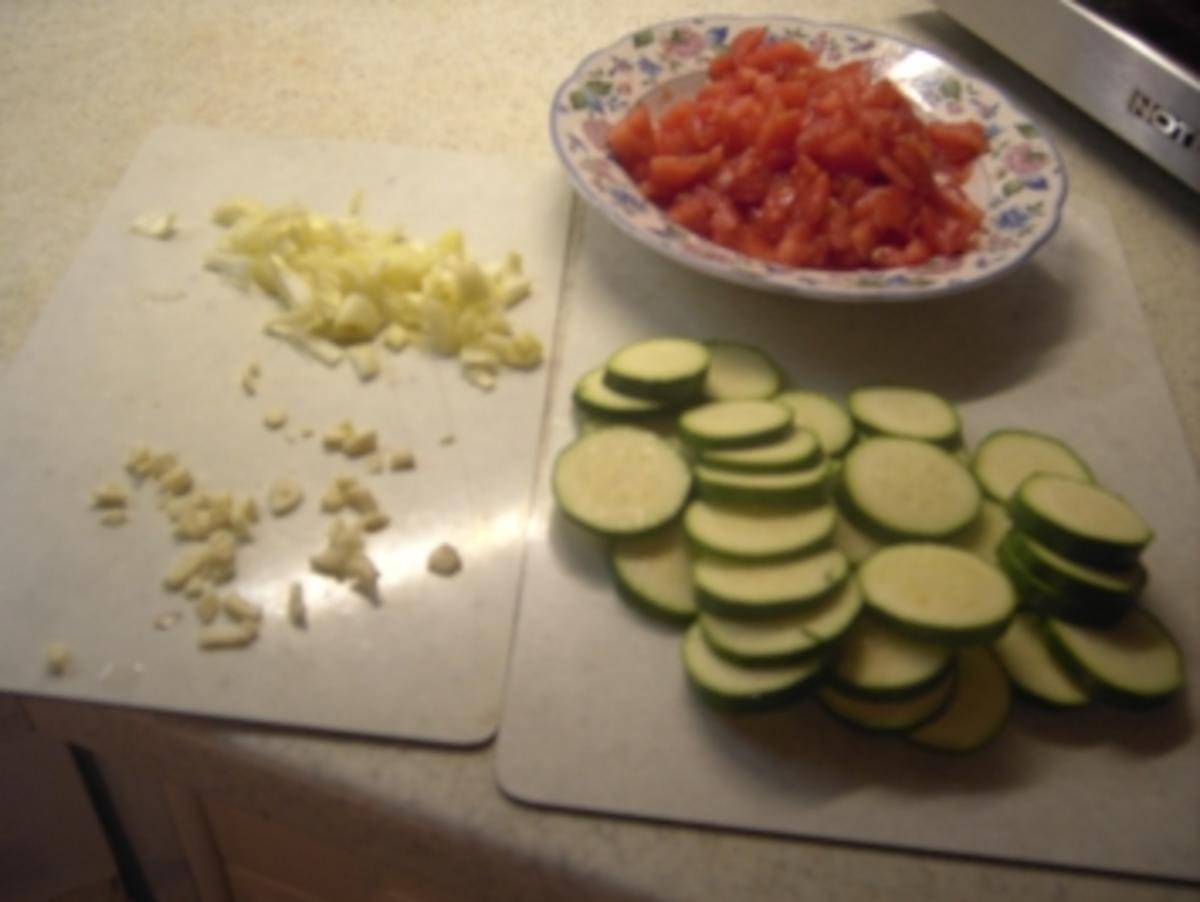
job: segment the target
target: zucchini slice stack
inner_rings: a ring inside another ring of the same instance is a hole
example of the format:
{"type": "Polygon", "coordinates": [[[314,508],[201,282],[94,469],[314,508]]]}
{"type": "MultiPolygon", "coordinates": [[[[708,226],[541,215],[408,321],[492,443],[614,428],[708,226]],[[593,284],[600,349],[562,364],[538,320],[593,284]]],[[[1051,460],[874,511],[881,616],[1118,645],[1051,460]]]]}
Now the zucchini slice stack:
{"type": "Polygon", "coordinates": [[[786,385],[783,369],[762,349],[735,342],[658,337],[627,345],[579,378],[573,392],[582,435],[560,452],[554,467],[554,493],[565,516],[606,539],[614,582],[620,595],[643,612],[682,627],[681,659],[689,684],[709,703],[736,710],[776,708],[811,694],[837,719],[862,730],[900,735],[923,747],[956,753],[978,749],[999,734],[1010,713],[1012,691],[1054,707],[1076,707],[1098,697],[1144,705],[1167,698],[1183,683],[1179,649],[1167,631],[1138,601],[1148,575],[1140,557],[1153,532],[1125,501],[1097,485],[1082,458],[1057,439],[1026,430],[999,430],[969,450],[958,410],[949,401],[921,388],[887,385],[859,386],[843,402],[825,393],[786,385]]]}

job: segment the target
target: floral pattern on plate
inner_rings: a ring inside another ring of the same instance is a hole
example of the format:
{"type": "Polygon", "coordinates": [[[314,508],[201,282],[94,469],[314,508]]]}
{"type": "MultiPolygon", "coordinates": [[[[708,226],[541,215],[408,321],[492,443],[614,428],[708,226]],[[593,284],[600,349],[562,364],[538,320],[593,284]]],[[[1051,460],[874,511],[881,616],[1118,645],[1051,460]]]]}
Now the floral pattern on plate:
{"type": "Polygon", "coordinates": [[[706,17],[662,23],[633,33],[585,58],[555,94],[550,115],[551,136],[558,155],[580,194],[636,240],[685,265],[742,285],[809,298],[840,301],[919,300],[964,291],[998,278],[1024,262],[1056,229],[1068,189],[1062,159],[1046,135],[998,91],[929,51],[892,36],[862,28],[783,17],[754,18],[706,17]],[[606,148],[608,128],[641,101],[655,112],[698,89],[706,78],[708,61],[724,52],[739,30],[765,24],[772,38],[791,38],[810,48],[825,67],[857,60],[869,61],[874,76],[890,78],[925,118],[947,120],[976,119],[984,125],[990,149],[977,163],[965,190],[986,215],[974,250],[958,258],[934,258],[917,267],[844,271],[793,268],[755,259],[712,243],[672,223],[660,209],[645,199],[606,148]]]}

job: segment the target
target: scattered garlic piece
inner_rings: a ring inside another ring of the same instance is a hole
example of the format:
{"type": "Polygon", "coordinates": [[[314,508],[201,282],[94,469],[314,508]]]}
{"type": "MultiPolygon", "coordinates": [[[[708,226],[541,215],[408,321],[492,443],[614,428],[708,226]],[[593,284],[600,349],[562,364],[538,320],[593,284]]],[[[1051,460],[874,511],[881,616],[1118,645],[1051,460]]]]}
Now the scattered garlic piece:
{"type": "Polygon", "coordinates": [[[443,446],[450,446],[456,443],[456,437],[453,433],[448,433],[439,438],[439,444],[443,446]]]}
{"type": "Polygon", "coordinates": [[[200,635],[197,645],[203,650],[215,650],[234,649],[246,647],[257,640],[259,633],[259,627],[257,623],[250,621],[226,627],[218,627],[207,630],[200,635]]]}
{"type": "Polygon", "coordinates": [[[346,348],[346,354],[356,374],[361,382],[369,382],[378,377],[383,368],[377,350],[373,345],[365,344],[359,344],[346,348]]]}
{"type": "Polygon", "coordinates": [[[219,530],[210,534],[204,544],[185,549],[168,568],[163,580],[165,588],[173,592],[181,591],[192,579],[201,578],[213,583],[226,583],[235,576],[236,538],[229,530],[219,530]]]}
{"type": "Polygon", "coordinates": [[[288,415],[286,411],[278,408],[272,408],[264,413],[262,420],[263,424],[267,429],[274,430],[280,429],[288,423],[288,415]]]}
{"type": "Polygon", "coordinates": [[[195,608],[195,613],[200,622],[207,625],[215,621],[221,610],[221,598],[213,589],[208,589],[198,598],[195,608]]]}
{"type": "Polygon", "coordinates": [[[384,329],[381,340],[385,348],[394,352],[398,352],[407,347],[410,342],[410,335],[403,325],[399,323],[392,323],[384,329]]]}
{"type": "Polygon", "coordinates": [[[330,528],[326,548],[310,558],[310,564],[314,571],[342,580],[350,580],[356,590],[371,598],[375,598],[377,590],[378,570],[365,553],[361,529],[338,518],[330,528]]]}
{"type": "Polygon", "coordinates": [[[92,497],[92,507],[99,509],[114,509],[125,508],[129,501],[129,492],[123,485],[113,482],[100,485],[93,490],[92,497]]]}
{"type": "Polygon", "coordinates": [[[354,427],[348,420],[344,420],[327,430],[322,436],[322,445],[326,450],[335,451],[342,451],[348,441],[354,437],[354,427]]]}
{"type": "Polygon", "coordinates": [[[261,369],[257,363],[253,362],[246,367],[241,377],[240,384],[243,391],[246,395],[252,397],[257,394],[257,384],[261,374],[261,369]]]}
{"type": "Polygon", "coordinates": [[[158,480],[159,487],[164,493],[177,496],[184,495],[191,491],[194,485],[194,479],[192,473],[185,467],[176,464],[160,476],[158,480]]]}
{"type": "Polygon", "coordinates": [[[284,478],[276,481],[268,488],[267,499],[267,506],[271,513],[277,517],[287,515],[293,511],[303,502],[304,492],[300,484],[292,479],[284,478]]]}
{"type": "Polygon", "coordinates": [[[220,603],[222,612],[233,621],[238,623],[262,621],[262,610],[260,606],[249,602],[236,593],[229,593],[221,597],[220,603]]]}
{"type": "Polygon", "coordinates": [[[165,212],[148,212],[135,217],[130,226],[130,231],[143,236],[160,240],[168,240],[176,234],[176,218],[173,213],[165,212]]]}
{"type": "Polygon", "coordinates": [[[385,514],[380,511],[372,511],[364,516],[361,522],[362,528],[368,532],[377,532],[386,528],[390,523],[390,518],[385,514]]]}
{"type": "Polygon", "coordinates": [[[428,570],[442,576],[450,576],[462,569],[462,560],[456,548],[452,544],[444,543],[435,548],[430,554],[427,561],[428,570]]]}
{"type": "Polygon", "coordinates": [[[125,525],[128,521],[128,515],[124,509],[111,509],[103,512],[99,518],[99,522],[106,527],[119,527],[125,525]]]}
{"type": "Polygon", "coordinates": [[[343,450],[346,455],[352,458],[362,457],[375,452],[378,446],[377,433],[373,430],[366,430],[362,432],[355,432],[344,444],[343,450]]]}
{"type": "Polygon", "coordinates": [[[50,675],[57,677],[64,676],[70,670],[72,662],[72,654],[69,648],[64,643],[56,641],[48,644],[45,650],[45,663],[47,671],[50,675]]]}
{"type": "Polygon", "coordinates": [[[409,448],[403,447],[392,450],[389,460],[389,468],[394,471],[413,469],[416,463],[414,454],[409,448]]]}
{"type": "Polygon", "coordinates": [[[293,582],[288,586],[287,605],[287,611],[288,619],[295,628],[302,629],[307,629],[307,609],[303,594],[303,585],[298,582],[293,582]]]}

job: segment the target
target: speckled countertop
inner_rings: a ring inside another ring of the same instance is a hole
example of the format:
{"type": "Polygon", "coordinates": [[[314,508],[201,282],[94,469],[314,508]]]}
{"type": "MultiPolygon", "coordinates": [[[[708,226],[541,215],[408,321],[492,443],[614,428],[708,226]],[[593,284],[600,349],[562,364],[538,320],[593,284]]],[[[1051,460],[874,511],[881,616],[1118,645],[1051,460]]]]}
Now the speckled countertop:
{"type": "MultiPolygon", "coordinates": [[[[330,0],[175,2],[168,0],[41,0],[0,4],[0,368],[12,358],[135,151],[149,132],[163,124],[201,124],[273,135],[351,138],[441,148],[492,151],[551,159],[545,128],[547,102],[558,82],[587,51],[642,24],[711,9],[673,2],[337,2],[330,0]]],[[[171,780],[298,823],[361,854],[387,859],[401,849],[414,864],[414,881],[435,898],[794,898],[809,893],[820,899],[974,898],[1155,899],[1187,894],[1181,887],[1045,870],[536,811],[507,802],[494,788],[491,751],[449,752],[63,703],[37,702],[28,706],[39,728],[171,780]]],[[[1103,203],[1112,214],[1194,458],[1200,455],[1200,294],[1200,199],[919,0],[846,0],[835,7],[814,2],[789,5],[788,12],[881,27],[933,46],[1002,85],[1049,129],[1067,158],[1073,191],[1103,203]]],[[[721,11],[761,12],[759,3],[724,2],[721,11]]]]}

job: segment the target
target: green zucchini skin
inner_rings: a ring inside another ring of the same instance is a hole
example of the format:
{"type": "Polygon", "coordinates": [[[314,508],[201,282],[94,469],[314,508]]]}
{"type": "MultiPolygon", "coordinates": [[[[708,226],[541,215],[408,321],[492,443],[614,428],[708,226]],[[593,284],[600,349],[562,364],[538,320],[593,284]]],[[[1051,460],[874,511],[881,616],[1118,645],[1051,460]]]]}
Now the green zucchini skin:
{"type": "Polygon", "coordinates": [[[619,349],[611,355],[605,363],[604,383],[616,392],[676,405],[693,403],[702,399],[704,385],[712,355],[703,344],[690,339],[671,337],[664,337],[636,342],[619,349]],[[644,364],[647,356],[653,357],[659,349],[669,346],[683,349],[694,357],[693,363],[680,371],[653,376],[636,374],[637,365],[629,365],[630,357],[641,358],[638,362],[644,364]]]}
{"type": "Polygon", "coordinates": [[[683,595],[692,595],[692,605],[668,603],[654,596],[643,587],[638,585],[627,571],[624,558],[634,544],[665,550],[676,543],[679,550],[687,551],[683,537],[676,526],[670,525],[661,530],[641,536],[618,538],[610,541],[608,552],[609,570],[619,596],[641,614],[664,624],[680,627],[688,625],[696,618],[698,611],[691,588],[689,573],[685,565],[681,578],[683,585],[679,588],[683,595]]]}
{"type": "MultiPolygon", "coordinates": [[[[1145,548],[1153,539],[1153,532],[1149,530],[1143,539],[1135,541],[1116,541],[1093,535],[1083,535],[1066,527],[1043,514],[1030,500],[1028,495],[1038,480],[1066,478],[1038,475],[1027,479],[1011,498],[1008,504],[1008,512],[1014,528],[1024,533],[1067,558],[1104,570],[1123,570],[1137,565],[1145,548]]],[[[1108,494],[1098,486],[1090,485],[1092,491],[1108,494]]]]}
{"type": "Polygon", "coordinates": [[[828,500],[830,488],[830,467],[828,461],[823,460],[811,468],[781,473],[745,473],[722,470],[701,464],[693,468],[695,491],[701,498],[713,504],[734,506],[751,505],[802,507],[820,505],[828,500]]]}
{"type": "Polygon", "coordinates": [[[963,755],[977,751],[990,744],[1002,733],[1010,715],[1012,704],[1012,691],[1009,679],[991,648],[983,644],[964,647],[958,651],[957,680],[950,701],[938,716],[908,732],[907,739],[928,750],[955,755],[963,755]],[[973,716],[977,722],[971,724],[973,716]]]}
{"type": "Polygon", "coordinates": [[[687,683],[706,704],[732,713],[751,713],[771,711],[793,704],[806,696],[824,680],[827,668],[827,656],[817,655],[798,664],[780,665],[769,668],[746,668],[719,657],[704,638],[700,625],[696,622],[685,632],[680,646],[687,683]],[[776,685],[756,690],[736,689],[723,680],[719,674],[714,678],[710,668],[714,666],[726,673],[741,671],[752,680],[778,668],[784,671],[776,685]]]}
{"type": "Polygon", "coordinates": [[[1100,633],[1112,635],[1125,624],[1126,618],[1133,619],[1141,618],[1151,631],[1171,648],[1174,665],[1173,679],[1155,691],[1135,691],[1129,687],[1118,685],[1089,665],[1072,646],[1064,634],[1064,627],[1081,628],[1055,618],[1045,618],[1044,625],[1047,643],[1060,662],[1089,687],[1093,696],[1115,707],[1136,711],[1149,710],[1169,703],[1178,696],[1185,682],[1183,657],[1178,645],[1161,621],[1143,607],[1135,605],[1118,624],[1100,629],[1100,633]]]}
{"type": "Polygon", "coordinates": [[[943,674],[940,679],[914,696],[889,699],[867,699],[848,694],[836,686],[827,684],[817,692],[817,697],[826,711],[836,719],[859,731],[870,734],[904,734],[936,718],[945,708],[952,697],[957,675],[956,668],[950,666],[943,674]]]}

